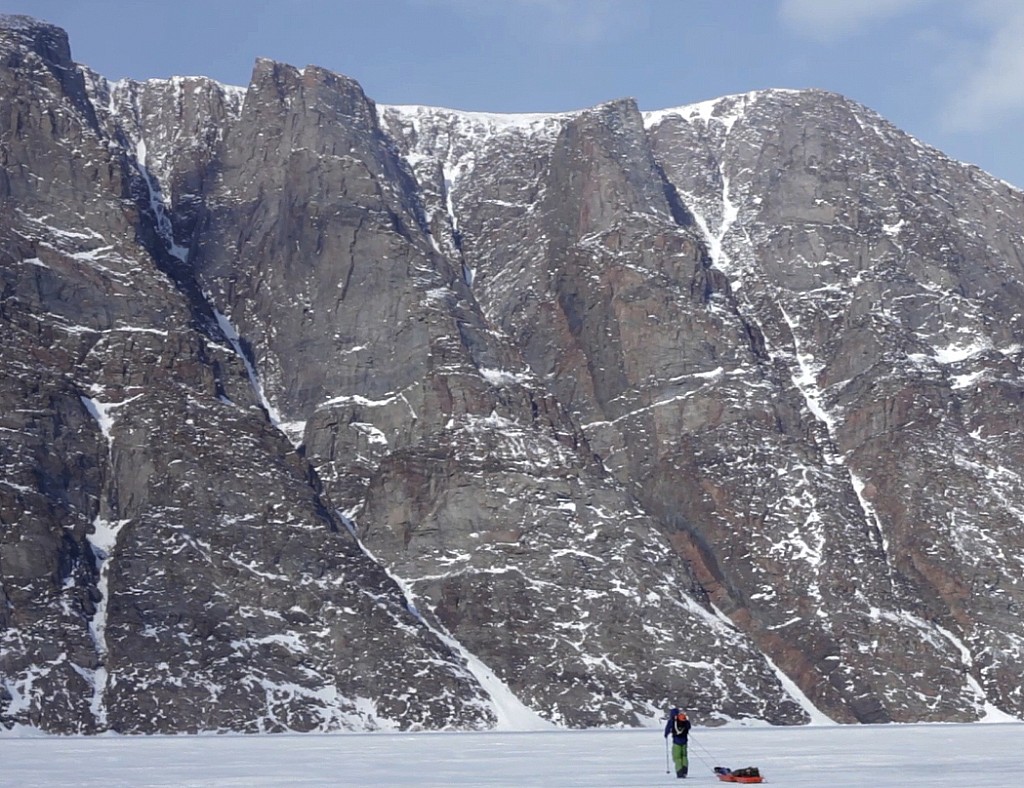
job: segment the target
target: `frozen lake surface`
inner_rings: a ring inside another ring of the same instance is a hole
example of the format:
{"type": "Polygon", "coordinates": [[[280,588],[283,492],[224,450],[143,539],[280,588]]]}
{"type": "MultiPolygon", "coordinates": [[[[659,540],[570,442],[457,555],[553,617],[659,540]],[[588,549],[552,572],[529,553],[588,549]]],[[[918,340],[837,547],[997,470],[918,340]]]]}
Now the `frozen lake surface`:
{"type": "Polygon", "coordinates": [[[533,786],[603,788],[669,785],[723,785],[712,774],[712,766],[758,766],[770,786],[849,788],[864,786],[968,787],[1018,785],[1023,783],[1024,723],[960,725],[816,726],[799,728],[735,727],[694,730],[690,750],[690,777],[684,781],[667,772],[665,743],[660,730],[302,735],[239,736],[115,737],[77,738],[0,735],[0,785],[9,788],[28,786],[126,786],[413,786],[432,788],[444,786],[533,786]]]}

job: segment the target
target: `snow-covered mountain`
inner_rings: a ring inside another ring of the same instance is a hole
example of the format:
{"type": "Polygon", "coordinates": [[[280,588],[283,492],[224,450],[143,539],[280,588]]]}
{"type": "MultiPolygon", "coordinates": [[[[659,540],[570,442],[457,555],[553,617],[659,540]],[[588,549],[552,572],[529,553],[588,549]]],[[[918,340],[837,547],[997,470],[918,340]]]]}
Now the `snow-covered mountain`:
{"type": "Polygon", "coordinates": [[[703,721],[755,718],[775,723],[912,721],[1023,717],[1024,443],[1021,439],[1024,194],[920,144],[865,108],[823,91],[766,91],[646,114],[627,99],[564,115],[505,116],[375,104],[347,76],[260,59],[245,90],[198,78],[112,83],[73,62],[64,31],[20,16],[0,21],[0,360],[0,723],[66,733],[641,725],[678,702],[703,721]]]}

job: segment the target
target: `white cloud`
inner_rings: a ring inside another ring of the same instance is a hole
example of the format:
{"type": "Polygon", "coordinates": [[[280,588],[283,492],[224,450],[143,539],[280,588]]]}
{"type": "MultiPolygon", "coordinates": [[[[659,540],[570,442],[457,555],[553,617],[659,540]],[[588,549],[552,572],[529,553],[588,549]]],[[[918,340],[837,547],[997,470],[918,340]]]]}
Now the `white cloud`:
{"type": "Polygon", "coordinates": [[[966,3],[955,0],[778,0],[778,13],[783,22],[798,35],[822,42],[829,42],[869,31],[902,16],[910,16],[905,33],[908,42],[932,39],[945,45],[930,47],[934,59],[932,69],[937,79],[939,123],[948,132],[980,132],[994,130],[1006,121],[1024,115],[1024,4],[1021,0],[972,0],[966,3]]]}
{"type": "Polygon", "coordinates": [[[978,48],[967,64],[967,72],[945,106],[942,121],[947,130],[957,132],[973,132],[991,130],[1007,119],[1024,111],[1024,7],[1015,2],[994,2],[983,4],[980,20],[988,26],[986,44],[978,48]]]}
{"type": "Polygon", "coordinates": [[[926,4],[932,0],[780,0],[779,15],[788,26],[801,35],[821,41],[828,41],[862,32],[874,23],[900,15],[926,4]]]}

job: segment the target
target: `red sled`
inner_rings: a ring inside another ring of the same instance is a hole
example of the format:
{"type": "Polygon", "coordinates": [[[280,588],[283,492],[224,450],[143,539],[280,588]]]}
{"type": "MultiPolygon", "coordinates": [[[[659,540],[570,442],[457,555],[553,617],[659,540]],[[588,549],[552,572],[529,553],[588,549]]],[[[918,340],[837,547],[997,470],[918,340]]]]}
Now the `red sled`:
{"type": "Polygon", "coordinates": [[[764,778],[760,774],[758,767],[748,767],[734,771],[725,767],[714,767],[714,772],[720,781],[734,783],[755,784],[764,782],[764,778]]]}

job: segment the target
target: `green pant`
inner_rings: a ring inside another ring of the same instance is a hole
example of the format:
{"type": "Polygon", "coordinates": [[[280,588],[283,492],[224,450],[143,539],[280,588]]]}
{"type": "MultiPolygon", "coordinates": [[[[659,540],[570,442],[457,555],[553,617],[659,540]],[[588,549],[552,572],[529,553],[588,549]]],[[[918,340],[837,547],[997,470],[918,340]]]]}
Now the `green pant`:
{"type": "Polygon", "coordinates": [[[688,768],[687,745],[685,744],[673,744],[672,749],[672,755],[675,766],[676,772],[678,772],[688,768]]]}

